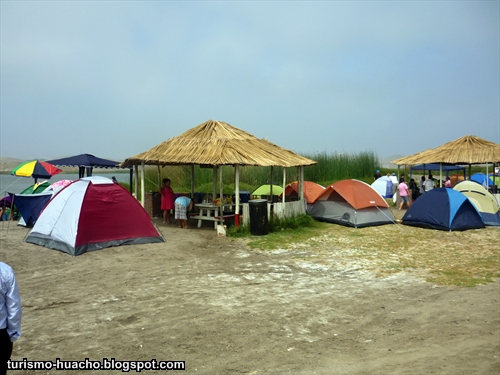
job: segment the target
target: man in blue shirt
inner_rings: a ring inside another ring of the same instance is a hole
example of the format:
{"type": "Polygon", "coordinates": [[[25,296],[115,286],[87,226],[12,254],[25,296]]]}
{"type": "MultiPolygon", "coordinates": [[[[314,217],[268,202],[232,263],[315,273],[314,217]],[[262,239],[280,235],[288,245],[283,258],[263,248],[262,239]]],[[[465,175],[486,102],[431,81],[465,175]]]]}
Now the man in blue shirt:
{"type": "Polygon", "coordinates": [[[179,227],[185,229],[189,228],[188,223],[188,210],[192,211],[194,207],[194,203],[192,199],[186,196],[181,196],[176,198],[174,203],[175,207],[175,219],[177,219],[179,227]]]}
{"type": "Polygon", "coordinates": [[[21,334],[21,321],[22,311],[19,291],[14,272],[10,266],[0,261],[0,375],[6,374],[8,361],[11,356],[13,347],[12,343],[17,340],[21,334]]]}

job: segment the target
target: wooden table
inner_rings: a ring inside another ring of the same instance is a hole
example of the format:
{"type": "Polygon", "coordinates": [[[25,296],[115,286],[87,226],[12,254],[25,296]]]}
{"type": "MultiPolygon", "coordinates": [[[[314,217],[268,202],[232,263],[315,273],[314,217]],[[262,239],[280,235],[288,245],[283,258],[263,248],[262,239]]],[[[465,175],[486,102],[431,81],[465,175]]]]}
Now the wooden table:
{"type": "MultiPolygon", "coordinates": [[[[197,219],[198,223],[197,227],[200,228],[202,224],[202,221],[210,221],[214,222],[214,229],[217,229],[217,225],[221,220],[219,213],[220,209],[220,205],[216,205],[212,203],[201,203],[196,205],[196,207],[199,208],[199,213],[190,216],[191,219],[197,219]]],[[[224,204],[222,209],[228,209],[232,210],[235,206],[235,204],[224,204]]],[[[235,217],[234,213],[229,214],[222,216],[222,221],[227,218],[235,217]]]]}

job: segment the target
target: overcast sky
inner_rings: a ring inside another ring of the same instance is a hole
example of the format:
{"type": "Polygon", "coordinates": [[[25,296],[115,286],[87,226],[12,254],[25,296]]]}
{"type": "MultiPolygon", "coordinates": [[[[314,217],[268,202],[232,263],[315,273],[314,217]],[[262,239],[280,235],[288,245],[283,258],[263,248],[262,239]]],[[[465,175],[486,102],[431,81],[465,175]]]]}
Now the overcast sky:
{"type": "Polygon", "coordinates": [[[147,150],[210,119],[222,121],[301,154],[374,152],[377,156],[408,155],[469,135],[500,143],[500,120],[499,1],[190,1],[1,1],[1,156],[23,159],[47,159],[86,153],[119,161],[147,150]]]}

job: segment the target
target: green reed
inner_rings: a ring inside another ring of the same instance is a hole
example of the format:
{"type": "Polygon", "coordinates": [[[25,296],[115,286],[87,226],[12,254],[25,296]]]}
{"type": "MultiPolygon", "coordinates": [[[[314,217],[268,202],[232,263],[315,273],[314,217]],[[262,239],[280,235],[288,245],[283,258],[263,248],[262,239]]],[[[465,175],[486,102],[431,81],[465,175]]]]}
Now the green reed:
{"type": "MultiPolygon", "coordinates": [[[[325,186],[339,180],[355,178],[369,183],[373,182],[373,175],[376,169],[380,169],[378,157],[372,152],[362,152],[358,154],[335,153],[331,154],[324,152],[302,155],[316,161],[316,165],[304,167],[304,180],[318,183],[325,186]]],[[[161,177],[158,177],[158,168],[154,166],[147,166],[145,170],[145,192],[158,191],[162,178],[170,178],[172,187],[175,192],[189,192],[191,188],[191,174],[193,169],[196,192],[211,193],[213,188],[214,174],[212,168],[204,168],[197,165],[193,167],[189,166],[168,166],[160,168],[161,177]]],[[[252,191],[264,184],[272,182],[279,185],[283,185],[283,173],[286,174],[286,184],[298,180],[298,168],[294,167],[290,168],[274,167],[266,167],[246,166],[240,168],[240,190],[252,191]]],[[[223,182],[223,193],[227,195],[234,193],[234,184],[235,168],[231,166],[222,166],[223,182]]],[[[219,192],[219,172],[216,176],[216,191],[219,192]]]]}

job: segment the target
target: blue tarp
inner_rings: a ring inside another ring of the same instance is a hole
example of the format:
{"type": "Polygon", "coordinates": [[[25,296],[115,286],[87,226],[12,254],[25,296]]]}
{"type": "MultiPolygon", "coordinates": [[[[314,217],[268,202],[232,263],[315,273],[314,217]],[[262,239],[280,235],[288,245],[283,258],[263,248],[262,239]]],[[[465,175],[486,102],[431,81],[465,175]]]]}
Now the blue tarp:
{"type": "MultiPolygon", "coordinates": [[[[410,178],[411,176],[413,171],[431,171],[435,172],[436,171],[440,171],[440,164],[434,163],[436,164],[424,164],[418,165],[411,167],[410,172],[410,178]]],[[[446,173],[446,177],[448,177],[450,171],[462,171],[465,179],[466,175],[466,168],[467,167],[451,165],[453,166],[447,165],[441,165],[441,170],[446,173]]]]}
{"type": "Polygon", "coordinates": [[[13,198],[14,203],[21,215],[26,225],[26,226],[30,227],[34,225],[40,214],[42,210],[45,206],[52,196],[52,193],[28,194],[13,194],[9,193],[13,198]]]}
{"type": "Polygon", "coordinates": [[[82,154],[74,156],[58,159],[54,159],[47,162],[53,165],[58,166],[64,166],[79,167],[79,176],[80,178],[84,177],[85,171],[86,169],[87,176],[91,176],[93,167],[106,168],[119,168],[120,162],[115,161],[101,158],[95,156],[90,154],[82,154]]]}

